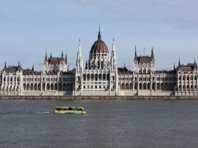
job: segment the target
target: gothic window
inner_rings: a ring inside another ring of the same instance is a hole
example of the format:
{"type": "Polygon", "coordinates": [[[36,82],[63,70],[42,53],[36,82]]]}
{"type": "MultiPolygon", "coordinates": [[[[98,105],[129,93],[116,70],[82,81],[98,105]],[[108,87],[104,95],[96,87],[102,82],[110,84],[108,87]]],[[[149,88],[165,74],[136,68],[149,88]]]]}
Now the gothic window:
{"type": "Polygon", "coordinates": [[[31,90],[33,90],[33,84],[31,84],[31,90]]]}
{"type": "Polygon", "coordinates": [[[50,85],[48,83],[47,85],[47,90],[51,89],[50,88],[50,85]]]}
{"type": "Polygon", "coordinates": [[[34,90],[37,90],[37,85],[35,83],[34,88],[34,90]]]}
{"type": "Polygon", "coordinates": [[[103,74],[103,80],[105,80],[105,74],[103,74]]]}
{"type": "Polygon", "coordinates": [[[155,89],[155,83],[152,84],[152,89],[155,89]]]}
{"type": "Polygon", "coordinates": [[[103,79],[102,78],[102,75],[100,73],[99,75],[99,80],[103,79]]]}
{"type": "Polygon", "coordinates": [[[137,83],[135,83],[135,89],[137,89],[137,83]]]}
{"type": "Polygon", "coordinates": [[[55,89],[54,88],[52,83],[51,86],[51,90],[55,89]]]}
{"type": "Polygon", "coordinates": [[[146,89],[146,83],[143,84],[143,89],[146,89]]]}
{"type": "Polygon", "coordinates": [[[160,87],[160,83],[157,83],[157,88],[159,91],[160,87]]]}
{"type": "Polygon", "coordinates": [[[107,80],[109,81],[110,77],[109,73],[107,76],[107,80]]]}
{"type": "Polygon", "coordinates": [[[87,75],[87,80],[90,80],[90,74],[87,75]]]}
{"type": "Polygon", "coordinates": [[[41,84],[38,84],[38,90],[41,90],[41,84]]]}
{"type": "Polygon", "coordinates": [[[139,89],[142,89],[142,83],[139,84],[139,89]]]}
{"type": "Polygon", "coordinates": [[[148,89],[150,89],[150,83],[146,84],[148,85],[148,89]]]}
{"type": "MultiPolygon", "coordinates": [[[[67,90],[66,89],[66,84],[64,82],[63,87],[63,91],[67,90]]],[[[79,84],[79,88],[80,90],[80,86],[79,84]]]]}
{"type": "Polygon", "coordinates": [[[86,75],[84,73],[83,75],[83,79],[85,82],[86,78],[86,75]]]}
{"type": "Polygon", "coordinates": [[[95,81],[99,80],[98,79],[97,74],[95,74],[95,81]]]}
{"type": "Polygon", "coordinates": [[[26,89],[26,85],[24,83],[23,88],[25,91],[26,89]]]}
{"type": "Polygon", "coordinates": [[[132,83],[130,83],[130,89],[132,89],[132,83]]]}
{"type": "Polygon", "coordinates": [[[43,84],[43,91],[45,91],[45,84],[43,84]]]}
{"type": "Polygon", "coordinates": [[[129,89],[129,84],[127,82],[126,87],[126,89],[129,89]]]}

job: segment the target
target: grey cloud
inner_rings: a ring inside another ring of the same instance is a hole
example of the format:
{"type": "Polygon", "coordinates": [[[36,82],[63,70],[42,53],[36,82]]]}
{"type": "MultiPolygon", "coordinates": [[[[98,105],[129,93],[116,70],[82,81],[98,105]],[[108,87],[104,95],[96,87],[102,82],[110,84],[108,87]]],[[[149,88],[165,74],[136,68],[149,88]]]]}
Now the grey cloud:
{"type": "Polygon", "coordinates": [[[77,0],[75,1],[82,5],[87,5],[92,6],[97,8],[95,9],[101,9],[106,12],[109,13],[113,13],[127,18],[128,19],[132,19],[133,21],[138,20],[150,20],[153,22],[159,22],[168,23],[174,25],[174,27],[180,26],[188,28],[195,28],[195,26],[198,26],[198,1],[194,0],[137,0],[86,0],[77,0]]]}

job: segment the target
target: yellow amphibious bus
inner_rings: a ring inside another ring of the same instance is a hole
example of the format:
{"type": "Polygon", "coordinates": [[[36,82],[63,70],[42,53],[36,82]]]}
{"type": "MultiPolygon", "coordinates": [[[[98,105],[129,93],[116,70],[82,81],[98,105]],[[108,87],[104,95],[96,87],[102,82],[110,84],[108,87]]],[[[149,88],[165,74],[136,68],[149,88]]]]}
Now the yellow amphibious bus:
{"type": "Polygon", "coordinates": [[[58,106],[56,107],[54,112],[56,113],[63,114],[85,114],[86,113],[84,108],[82,107],[70,107],[64,106],[62,107],[58,106]]]}

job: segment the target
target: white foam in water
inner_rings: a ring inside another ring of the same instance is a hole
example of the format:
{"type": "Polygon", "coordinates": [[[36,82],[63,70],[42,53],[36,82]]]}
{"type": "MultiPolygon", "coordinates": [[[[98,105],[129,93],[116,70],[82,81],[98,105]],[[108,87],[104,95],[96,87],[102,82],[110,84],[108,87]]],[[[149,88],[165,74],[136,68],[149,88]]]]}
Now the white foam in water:
{"type": "Polygon", "coordinates": [[[49,114],[51,112],[36,112],[34,113],[41,114],[49,114]]]}

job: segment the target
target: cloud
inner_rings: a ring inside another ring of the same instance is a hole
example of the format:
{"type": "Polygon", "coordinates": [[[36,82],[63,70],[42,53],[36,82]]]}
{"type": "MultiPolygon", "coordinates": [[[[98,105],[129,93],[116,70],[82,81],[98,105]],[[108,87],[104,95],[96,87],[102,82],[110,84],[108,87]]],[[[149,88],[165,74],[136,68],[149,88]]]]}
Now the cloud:
{"type": "Polygon", "coordinates": [[[122,15],[122,17],[124,17],[129,20],[136,21],[140,21],[142,24],[142,21],[150,22],[165,23],[171,24],[178,28],[193,28],[198,27],[198,1],[196,0],[137,0],[85,0],[76,0],[77,3],[84,6],[84,5],[91,6],[97,9],[99,9],[108,13],[118,15],[122,15]]]}

